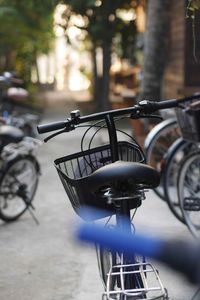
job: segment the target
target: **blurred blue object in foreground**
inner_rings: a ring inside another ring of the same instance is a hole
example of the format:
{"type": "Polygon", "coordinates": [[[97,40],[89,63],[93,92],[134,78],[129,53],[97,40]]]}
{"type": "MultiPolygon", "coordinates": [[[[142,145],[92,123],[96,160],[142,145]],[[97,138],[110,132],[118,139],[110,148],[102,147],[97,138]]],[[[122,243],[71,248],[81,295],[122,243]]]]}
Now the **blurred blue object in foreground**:
{"type": "Polygon", "coordinates": [[[158,239],[154,239],[141,235],[130,235],[130,233],[126,233],[116,229],[110,229],[107,227],[98,226],[93,224],[82,224],[77,232],[77,236],[79,240],[85,241],[91,243],[96,243],[106,248],[108,248],[114,251],[123,252],[127,256],[132,257],[134,253],[155,258],[159,256],[162,248],[164,244],[158,239]]]}
{"type": "Polygon", "coordinates": [[[196,241],[197,242],[192,242],[181,240],[167,240],[156,238],[151,238],[144,235],[131,234],[107,227],[98,226],[93,224],[81,224],[76,232],[76,236],[79,240],[90,243],[95,243],[99,244],[103,247],[108,248],[112,251],[123,253],[128,257],[133,256],[134,253],[142,255],[153,258],[157,260],[166,264],[172,268],[186,275],[191,282],[196,283],[200,283],[200,243],[196,241]]]}

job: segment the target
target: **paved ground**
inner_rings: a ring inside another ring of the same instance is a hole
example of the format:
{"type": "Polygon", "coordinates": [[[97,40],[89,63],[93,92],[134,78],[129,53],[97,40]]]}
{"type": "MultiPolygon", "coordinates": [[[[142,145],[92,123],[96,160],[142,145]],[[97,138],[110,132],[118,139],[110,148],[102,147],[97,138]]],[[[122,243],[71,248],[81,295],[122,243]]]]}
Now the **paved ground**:
{"type": "MultiPolygon", "coordinates": [[[[74,225],[79,219],[75,216],[68,199],[62,187],[53,165],[53,160],[58,157],[76,151],[78,146],[77,138],[81,135],[73,131],[71,134],[59,137],[42,146],[39,150],[38,154],[38,158],[41,164],[42,174],[39,187],[34,202],[37,209],[35,214],[39,220],[40,224],[36,225],[28,212],[20,218],[17,222],[10,224],[0,223],[0,264],[1,268],[0,283],[0,300],[7,300],[97,300],[101,299],[102,286],[99,279],[94,249],[82,247],[74,241],[72,234],[74,225]]],[[[165,203],[157,198],[152,192],[149,192],[143,206],[138,210],[135,221],[136,229],[168,238],[171,237],[182,237],[191,238],[186,228],[181,224],[172,216],[165,203]]],[[[179,300],[190,300],[196,288],[191,286],[185,279],[168,269],[155,263],[160,270],[160,275],[165,286],[168,288],[170,299],[179,300]]],[[[56,112],[56,118],[52,113],[45,116],[45,121],[62,119],[66,114],[65,109],[60,113],[56,112]]],[[[65,105],[69,110],[77,105],[73,102],[69,102],[65,105]]]]}

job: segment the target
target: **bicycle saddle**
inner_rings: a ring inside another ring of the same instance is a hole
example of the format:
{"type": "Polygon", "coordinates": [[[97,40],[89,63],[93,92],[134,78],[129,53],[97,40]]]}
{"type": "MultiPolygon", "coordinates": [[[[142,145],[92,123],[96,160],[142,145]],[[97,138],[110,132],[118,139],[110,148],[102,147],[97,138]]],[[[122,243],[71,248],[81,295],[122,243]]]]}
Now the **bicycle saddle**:
{"type": "Polygon", "coordinates": [[[19,129],[13,126],[7,125],[2,125],[4,126],[0,126],[0,139],[1,145],[5,146],[6,145],[10,143],[16,143],[20,142],[23,138],[24,136],[23,132],[19,129]]]}
{"type": "Polygon", "coordinates": [[[95,191],[102,187],[110,184],[111,183],[116,182],[131,181],[136,188],[154,188],[158,186],[160,182],[160,176],[158,172],[150,166],[140,163],[132,162],[118,161],[111,164],[109,164],[100,168],[94,172],[87,178],[88,182],[87,183],[91,190],[95,191]]]}

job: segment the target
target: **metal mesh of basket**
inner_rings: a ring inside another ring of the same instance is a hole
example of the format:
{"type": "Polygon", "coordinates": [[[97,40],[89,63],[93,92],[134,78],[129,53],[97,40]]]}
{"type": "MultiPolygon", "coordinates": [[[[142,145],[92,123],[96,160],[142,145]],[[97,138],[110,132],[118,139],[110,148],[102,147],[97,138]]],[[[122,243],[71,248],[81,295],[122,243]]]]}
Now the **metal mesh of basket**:
{"type": "Polygon", "coordinates": [[[186,103],[184,104],[185,108],[184,109],[180,108],[176,109],[177,120],[181,131],[182,137],[187,140],[194,142],[200,142],[200,100],[198,100],[191,104],[186,103]]]}
{"type": "MultiPolygon", "coordinates": [[[[96,170],[105,165],[112,163],[112,159],[111,154],[110,145],[106,145],[98,147],[85,151],[84,151],[60,158],[55,160],[55,166],[57,170],[62,183],[72,205],[75,211],[79,214],[78,210],[82,206],[87,205],[106,210],[111,211],[113,210],[113,206],[108,204],[104,201],[99,201],[96,195],[92,194],[89,190],[88,186],[86,186],[84,179],[96,170]]],[[[144,157],[142,152],[138,145],[132,144],[128,142],[118,142],[119,160],[125,161],[136,162],[144,163],[144,157]]]]}

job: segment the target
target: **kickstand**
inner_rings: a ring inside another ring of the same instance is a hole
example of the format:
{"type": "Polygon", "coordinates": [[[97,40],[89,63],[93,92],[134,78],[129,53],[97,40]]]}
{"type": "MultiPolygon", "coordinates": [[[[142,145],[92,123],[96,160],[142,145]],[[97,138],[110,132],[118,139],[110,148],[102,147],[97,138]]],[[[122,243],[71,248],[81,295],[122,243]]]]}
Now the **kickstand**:
{"type": "Polygon", "coordinates": [[[38,220],[33,212],[33,208],[34,209],[31,204],[31,209],[29,204],[28,210],[33,219],[38,226],[40,224],[38,220]]]}
{"type": "Polygon", "coordinates": [[[33,212],[34,209],[35,211],[35,208],[32,203],[31,203],[25,199],[23,197],[23,200],[25,203],[27,207],[27,209],[29,212],[31,216],[37,225],[39,225],[40,224],[38,220],[33,212]]]}

